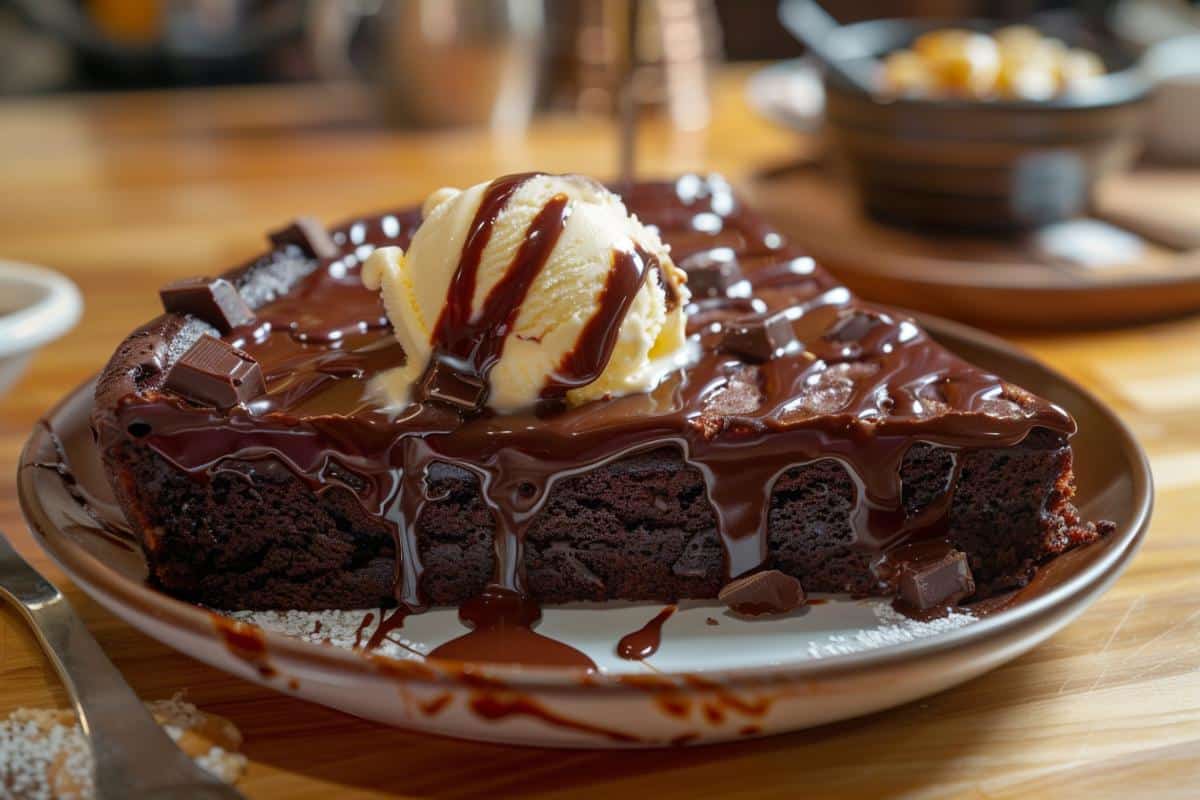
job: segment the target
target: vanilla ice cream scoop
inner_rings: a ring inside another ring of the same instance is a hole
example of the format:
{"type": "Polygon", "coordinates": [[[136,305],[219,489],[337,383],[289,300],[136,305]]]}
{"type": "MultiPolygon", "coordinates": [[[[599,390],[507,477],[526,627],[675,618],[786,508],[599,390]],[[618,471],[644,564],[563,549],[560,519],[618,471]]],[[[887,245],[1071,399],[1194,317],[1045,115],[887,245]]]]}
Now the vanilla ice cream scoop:
{"type": "Polygon", "coordinates": [[[374,387],[389,407],[407,406],[423,377],[428,381],[431,364],[452,375],[457,384],[477,387],[477,402],[502,412],[523,409],[542,399],[564,396],[570,404],[650,390],[688,359],[684,308],[689,298],[684,276],[655,232],[629,214],[620,198],[593,180],[577,175],[513,175],[462,190],[440,189],[423,204],[423,220],[406,253],[396,246],[377,249],[363,266],[363,284],[379,292],[408,362],[377,377],[374,387]]]}

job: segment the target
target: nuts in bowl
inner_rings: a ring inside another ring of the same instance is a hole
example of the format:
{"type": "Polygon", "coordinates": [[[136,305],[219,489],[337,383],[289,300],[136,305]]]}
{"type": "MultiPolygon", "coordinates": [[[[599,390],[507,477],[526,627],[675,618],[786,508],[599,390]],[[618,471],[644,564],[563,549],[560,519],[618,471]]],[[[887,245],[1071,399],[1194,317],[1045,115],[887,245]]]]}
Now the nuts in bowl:
{"type": "Polygon", "coordinates": [[[1103,60],[1093,51],[1067,45],[1060,39],[1044,35],[1032,26],[1015,25],[1000,28],[990,33],[960,28],[946,28],[929,31],[918,36],[910,47],[890,52],[883,61],[879,79],[882,91],[894,95],[936,99],[955,98],[967,99],[1044,100],[1079,89],[1106,72],[1103,60]]]}
{"type": "Polygon", "coordinates": [[[846,80],[831,70],[824,75],[826,133],[868,215],[888,222],[925,228],[1005,235],[1087,213],[1097,182],[1128,164],[1139,148],[1141,121],[1149,86],[1133,54],[1116,41],[1092,32],[1077,15],[1038,15],[1035,25],[1012,26],[985,20],[876,19],[837,27],[823,42],[827,57],[858,73],[894,82],[891,91],[846,80]]]}

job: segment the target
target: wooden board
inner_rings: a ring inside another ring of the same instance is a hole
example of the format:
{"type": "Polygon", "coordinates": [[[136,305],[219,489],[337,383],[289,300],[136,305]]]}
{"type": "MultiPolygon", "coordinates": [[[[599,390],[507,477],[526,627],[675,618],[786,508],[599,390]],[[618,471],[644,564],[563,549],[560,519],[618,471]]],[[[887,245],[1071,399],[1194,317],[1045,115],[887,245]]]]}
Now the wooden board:
{"type": "MultiPolygon", "coordinates": [[[[1159,486],[1156,515],[1145,547],[1128,572],[1102,600],[1052,641],[1006,667],[954,690],[885,714],[768,740],[681,751],[620,753],[536,751],[422,737],[374,725],[234,679],[169,650],[127,627],[68,586],[73,603],[135,688],[146,698],[166,697],[183,688],[200,707],[229,718],[243,730],[251,765],[241,785],[251,798],[476,797],[823,797],[1195,797],[1200,789],[1200,494],[1199,318],[1149,327],[1021,340],[1022,344],[1097,392],[1121,412],[1149,449],[1159,486]]],[[[0,111],[0,256],[55,265],[80,283],[88,304],[81,327],[45,351],[19,386],[0,403],[0,525],[33,562],[59,582],[65,579],[33,545],[21,522],[12,482],[18,450],[39,414],[98,367],[130,328],[157,313],[156,287],[172,277],[219,270],[261,247],[262,232],[301,212],[333,220],[354,211],[413,202],[438,185],[473,182],[518,169],[583,170],[604,175],[615,167],[614,139],[603,124],[550,119],[521,141],[492,140],[478,133],[402,134],[359,124],[368,102],[351,92],[300,87],[9,102],[0,111]]],[[[720,83],[715,127],[701,134],[674,134],[655,123],[647,125],[644,161],[652,174],[715,168],[736,179],[811,146],[755,120],[741,99],[742,72],[730,72],[720,83]]],[[[11,611],[0,609],[0,715],[20,706],[61,706],[63,695],[31,637],[11,611]]]]}
{"type": "Polygon", "coordinates": [[[758,206],[774,218],[785,232],[841,276],[851,288],[870,299],[895,303],[979,325],[1000,326],[1010,330],[1089,329],[1172,317],[1200,310],[1200,170],[1183,171],[1144,165],[1101,186],[1095,218],[1055,224],[1034,232],[1001,237],[963,235],[947,231],[921,232],[883,224],[863,214],[852,190],[836,166],[824,159],[775,166],[756,175],[750,187],[758,206]]]}

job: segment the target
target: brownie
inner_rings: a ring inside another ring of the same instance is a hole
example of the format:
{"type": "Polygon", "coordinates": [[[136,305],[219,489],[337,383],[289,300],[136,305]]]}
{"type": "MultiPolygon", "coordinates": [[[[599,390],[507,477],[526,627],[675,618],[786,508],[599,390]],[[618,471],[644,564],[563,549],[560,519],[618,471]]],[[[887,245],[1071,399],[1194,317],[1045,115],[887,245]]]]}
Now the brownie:
{"type": "MultiPolygon", "coordinates": [[[[723,371],[718,390],[697,397],[668,445],[663,434],[643,435],[635,398],[594,401],[588,409],[537,409],[527,427],[546,426],[545,442],[557,442],[554,426],[611,413],[613,435],[584,437],[579,450],[599,454],[611,437],[629,446],[581,471],[559,470],[537,492],[541,505],[521,529],[520,565],[527,590],[541,601],[712,599],[736,573],[731,540],[718,491],[762,462],[786,464],[769,490],[756,568],[771,567],[798,578],[806,591],[892,596],[897,582],[888,560],[914,542],[933,542],[966,555],[978,599],[1025,584],[1038,564],[1099,534],[1074,510],[1070,419],[1046,402],[956,359],[898,314],[861,303],[735,200],[721,181],[690,176],[674,184],[639,184],[625,199],[642,220],[658,226],[693,287],[692,327],[699,331],[738,312],[737,338],[701,335],[705,351],[723,371]],[[799,326],[795,335],[821,365],[768,421],[755,414],[771,399],[774,357],[792,336],[772,320],[772,307],[747,324],[741,279],[770,306],[811,309],[817,335],[799,326]],[[702,214],[723,221],[715,232],[692,223],[702,214]],[[726,478],[715,484],[703,474],[715,464],[726,478]],[[687,436],[688,452],[672,443],[687,436]]],[[[409,596],[434,605],[458,604],[479,593],[497,574],[498,511],[469,455],[425,458],[415,525],[396,521],[397,443],[420,441],[362,399],[369,376],[403,360],[378,301],[357,284],[363,245],[406,244],[420,217],[410,209],[353,221],[330,232],[341,255],[323,258],[283,237],[267,254],[225,274],[256,318],[230,330],[200,314],[169,312],[137,330],[118,348],[97,386],[94,426],[119,501],[141,538],[155,583],[174,595],[220,608],[363,608],[395,604],[408,557],[409,596]],[[208,335],[261,363],[267,393],[231,409],[197,401],[173,385],[169,375],[193,345],[208,335]],[[320,309],[320,327],[296,326],[307,309],[320,309]],[[263,324],[288,332],[262,336],[263,324]]],[[[535,437],[480,452],[481,463],[518,446],[534,452],[542,440],[535,437]]],[[[457,418],[438,410],[425,426],[457,436],[457,418]]],[[[675,391],[683,394],[701,367],[692,367],[675,391]]],[[[474,422],[496,440],[497,419],[474,422]]]]}

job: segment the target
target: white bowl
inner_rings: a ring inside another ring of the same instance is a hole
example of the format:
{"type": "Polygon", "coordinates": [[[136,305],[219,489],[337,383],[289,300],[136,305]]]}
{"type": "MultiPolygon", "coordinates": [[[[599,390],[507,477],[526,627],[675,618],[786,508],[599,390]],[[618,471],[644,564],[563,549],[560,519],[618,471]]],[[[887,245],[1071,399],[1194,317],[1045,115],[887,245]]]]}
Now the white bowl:
{"type": "Polygon", "coordinates": [[[70,280],[51,270],[22,263],[0,261],[0,395],[4,394],[20,376],[38,348],[62,336],[78,322],[83,307],[78,289],[70,280]]]}

